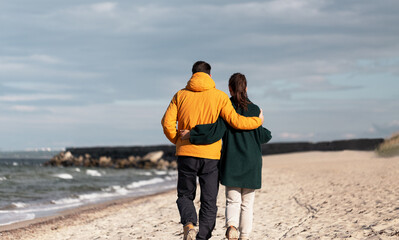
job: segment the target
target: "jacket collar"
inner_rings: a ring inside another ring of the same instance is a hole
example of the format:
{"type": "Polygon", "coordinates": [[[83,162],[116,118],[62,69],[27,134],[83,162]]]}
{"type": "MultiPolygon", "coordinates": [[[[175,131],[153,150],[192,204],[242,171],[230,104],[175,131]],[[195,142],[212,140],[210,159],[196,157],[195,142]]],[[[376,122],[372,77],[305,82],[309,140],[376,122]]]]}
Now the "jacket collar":
{"type": "Polygon", "coordinates": [[[215,88],[215,83],[211,77],[207,74],[202,72],[198,72],[194,74],[193,74],[191,78],[188,82],[185,89],[196,92],[200,92],[205,91],[210,89],[215,88]]]}

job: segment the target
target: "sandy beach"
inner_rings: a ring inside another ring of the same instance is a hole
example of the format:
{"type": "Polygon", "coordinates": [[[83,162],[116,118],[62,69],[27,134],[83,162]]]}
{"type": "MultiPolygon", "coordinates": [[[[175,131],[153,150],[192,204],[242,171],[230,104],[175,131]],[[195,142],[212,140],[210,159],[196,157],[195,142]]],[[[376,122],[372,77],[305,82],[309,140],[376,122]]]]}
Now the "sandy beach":
{"type": "MultiPolygon", "coordinates": [[[[339,152],[310,152],[264,156],[262,189],[257,191],[255,203],[254,226],[252,238],[256,240],[271,239],[399,239],[399,157],[387,158],[377,157],[373,152],[351,151],[339,152]]],[[[63,213],[62,215],[13,225],[0,228],[0,239],[58,240],[65,239],[95,240],[100,239],[162,239],[166,240],[183,239],[182,230],[176,205],[176,190],[137,199],[123,199],[115,202],[88,206],[63,213]]],[[[216,227],[212,239],[225,239],[224,217],[225,205],[224,187],[221,185],[218,201],[218,214],[216,227]]],[[[195,201],[199,208],[199,195],[195,201]]]]}

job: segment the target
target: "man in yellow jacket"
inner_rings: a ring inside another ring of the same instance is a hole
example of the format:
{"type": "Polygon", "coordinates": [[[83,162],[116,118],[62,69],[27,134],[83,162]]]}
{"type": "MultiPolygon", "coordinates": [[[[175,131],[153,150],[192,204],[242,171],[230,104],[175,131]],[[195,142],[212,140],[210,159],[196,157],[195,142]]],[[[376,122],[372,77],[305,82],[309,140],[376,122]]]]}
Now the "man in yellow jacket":
{"type": "Polygon", "coordinates": [[[204,145],[199,145],[191,144],[189,140],[182,140],[179,136],[179,130],[186,129],[190,130],[200,124],[207,124],[216,122],[219,115],[228,123],[233,127],[237,129],[250,130],[258,128],[263,122],[263,116],[262,111],[259,117],[244,117],[236,113],[227,94],[215,88],[215,84],[210,75],[211,66],[207,63],[203,61],[198,61],[193,66],[192,71],[193,75],[187,84],[185,88],[177,92],[172,99],[163,117],[162,122],[163,130],[166,136],[172,143],[176,145],[176,151],[178,166],[178,179],[177,188],[178,196],[177,203],[184,231],[184,240],[196,240],[209,239],[214,228],[216,219],[217,209],[216,203],[219,185],[218,178],[218,170],[222,144],[221,140],[212,144],[204,145]],[[199,230],[197,235],[194,227],[197,223],[197,216],[195,207],[193,201],[196,195],[197,177],[198,176],[201,189],[201,207],[199,213],[199,230]]]}

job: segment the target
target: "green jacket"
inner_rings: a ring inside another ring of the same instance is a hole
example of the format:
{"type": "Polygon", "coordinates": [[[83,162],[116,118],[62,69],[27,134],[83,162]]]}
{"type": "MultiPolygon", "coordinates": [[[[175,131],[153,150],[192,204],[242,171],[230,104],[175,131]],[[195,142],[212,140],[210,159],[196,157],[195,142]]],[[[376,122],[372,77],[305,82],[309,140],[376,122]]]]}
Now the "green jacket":
{"type": "MultiPolygon", "coordinates": [[[[272,138],[270,131],[261,126],[254,130],[237,130],[228,125],[220,116],[216,123],[210,124],[198,125],[190,131],[190,142],[194,144],[210,144],[219,140],[222,138],[223,142],[220,170],[220,176],[221,184],[231,187],[236,187],[254,189],[260,189],[262,180],[261,178],[262,170],[262,155],[261,144],[266,143],[272,138]]],[[[246,111],[237,108],[233,101],[232,102],[234,107],[239,114],[245,116],[259,116],[260,110],[258,106],[252,103],[248,103],[248,110],[246,111]]]]}

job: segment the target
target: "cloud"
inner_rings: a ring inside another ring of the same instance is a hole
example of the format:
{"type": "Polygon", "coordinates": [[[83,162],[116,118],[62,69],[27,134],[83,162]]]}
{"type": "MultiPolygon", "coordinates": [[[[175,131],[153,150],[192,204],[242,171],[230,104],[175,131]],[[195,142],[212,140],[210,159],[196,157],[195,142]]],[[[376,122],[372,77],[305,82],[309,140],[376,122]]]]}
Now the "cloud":
{"type": "Polygon", "coordinates": [[[117,3],[113,2],[102,2],[104,3],[99,3],[91,5],[90,7],[94,12],[101,13],[109,13],[114,11],[117,5],[117,3]]]}
{"type": "MultiPolygon", "coordinates": [[[[385,135],[385,123],[397,119],[398,99],[397,95],[399,67],[397,42],[399,30],[394,23],[399,22],[399,2],[387,1],[332,1],[324,0],[220,1],[197,2],[185,1],[106,1],[87,1],[48,2],[45,7],[36,3],[6,1],[0,10],[1,22],[0,90],[1,124],[17,130],[24,125],[45,129],[48,136],[57,131],[58,123],[66,123],[76,139],[81,137],[82,129],[88,128],[87,135],[99,142],[86,139],[90,143],[112,142],[107,134],[115,136],[113,140],[119,143],[131,143],[129,139],[138,134],[142,124],[152,135],[147,137],[148,142],[167,142],[159,128],[159,120],[174,93],[184,87],[189,78],[192,63],[200,59],[210,62],[217,87],[227,92],[227,80],[233,72],[242,72],[247,76],[251,100],[263,107],[268,116],[269,123],[277,140],[319,140],[341,138],[350,133],[360,137],[385,135]],[[106,134],[93,128],[93,124],[100,129],[110,129],[106,134]],[[111,129],[118,129],[118,134],[113,135],[111,129]],[[374,130],[373,135],[369,131],[370,125],[374,130]],[[45,114],[33,114],[38,111],[45,114]]],[[[84,144],[74,140],[74,136],[69,136],[67,143],[84,144]]],[[[24,142],[15,138],[14,144],[24,142]]]]}
{"type": "Polygon", "coordinates": [[[235,15],[239,13],[247,17],[266,18],[264,17],[273,18],[283,19],[285,20],[295,18],[304,18],[314,17],[319,15],[322,8],[327,5],[327,1],[301,0],[289,0],[283,1],[279,0],[270,1],[256,2],[252,1],[247,3],[237,3],[229,4],[224,7],[220,7],[226,13],[230,13],[231,15],[235,15]]]}
{"type": "Polygon", "coordinates": [[[16,63],[0,63],[0,72],[8,72],[15,73],[13,72],[24,70],[28,68],[28,65],[24,64],[16,63]]]}
{"type": "Polygon", "coordinates": [[[7,88],[8,93],[12,92],[21,93],[25,93],[29,92],[34,93],[61,93],[67,91],[73,91],[77,92],[80,87],[72,85],[66,84],[68,83],[50,82],[34,82],[26,80],[24,81],[15,81],[5,82],[2,84],[2,88],[7,88]]]}
{"type": "Polygon", "coordinates": [[[13,105],[15,106],[11,106],[10,109],[15,111],[22,112],[27,112],[29,113],[34,112],[38,110],[38,108],[34,106],[20,105],[13,105]]]}
{"type": "MultiPolygon", "coordinates": [[[[68,7],[59,11],[57,11],[57,14],[61,14],[66,15],[63,17],[72,17],[72,15],[75,19],[77,17],[88,20],[89,19],[95,17],[112,17],[117,10],[117,5],[119,5],[115,2],[99,2],[101,3],[89,4],[83,4],[76,6],[68,7]]],[[[55,17],[54,14],[51,14],[50,17],[55,17]]]]}
{"type": "Polygon", "coordinates": [[[114,100],[113,104],[123,106],[148,106],[146,107],[155,106],[165,106],[165,103],[167,103],[171,100],[169,99],[154,99],[150,100],[114,100]]]}
{"type": "Polygon", "coordinates": [[[276,99],[293,99],[294,96],[303,98],[304,97],[308,98],[312,96],[311,94],[318,94],[338,92],[345,91],[349,91],[363,88],[363,85],[348,84],[346,85],[333,83],[323,77],[315,75],[316,76],[311,76],[305,77],[296,82],[292,82],[288,80],[284,81],[275,81],[263,86],[257,89],[265,89],[263,95],[264,97],[276,99]]]}
{"type": "Polygon", "coordinates": [[[22,56],[0,56],[0,73],[2,77],[0,81],[8,81],[8,79],[14,79],[19,77],[23,77],[23,80],[35,78],[40,78],[40,80],[47,78],[51,78],[51,82],[55,79],[59,79],[68,78],[68,80],[75,79],[85,79],[98,78],[102,76],[102,73],[98,72],[92,72],[83,70],[81,71],[75,68],[71,69],[72,64],[67,61],[60,59],[60,58],[44,54],[32,54],[34,55],[22,56]]]}
{"type": "Polygon", "coordinates": [[[26,63],[36,63],[55,64],[60,63],[63,61],[62,60],[56,57],[44,54],[32,54],[34,55],[22,56],[0,56],[0,63],[14,62],[21,63],[19,62],[26,63]]]}
{"type": "Polygon", "coordinates": [[[61,60],[55,57],[47,55],[41,54],[35,54],[28,57],[28,58],[33,60],[36,61],[49,64],[56,64],[61,62],[61,60]]]}
{"type": "Polygon", "coordinates": [[[43,100],[70,100],[74,98],[72,95],[68,95],[64,94],[65,95],[57,94],[32,94],[30,95],[6,95],[0,96],[0,102],[29,102],[43,100]]]}

